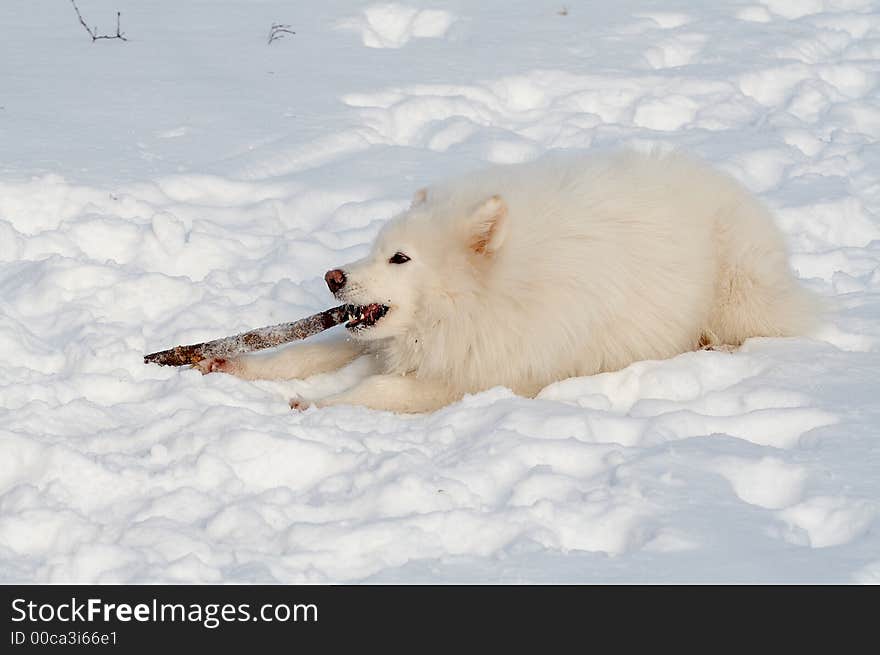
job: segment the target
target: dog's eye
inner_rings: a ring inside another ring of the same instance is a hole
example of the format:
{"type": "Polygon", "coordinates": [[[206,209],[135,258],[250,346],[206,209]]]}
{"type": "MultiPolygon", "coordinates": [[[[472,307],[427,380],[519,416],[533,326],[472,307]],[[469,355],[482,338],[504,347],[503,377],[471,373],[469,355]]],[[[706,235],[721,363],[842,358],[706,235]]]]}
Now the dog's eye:
{"type": "Polygon", "coordinates": [[[405,253],[397,252],[388,260],[389,263],[394,264],[403,264],[411,260],[405,253]]]}

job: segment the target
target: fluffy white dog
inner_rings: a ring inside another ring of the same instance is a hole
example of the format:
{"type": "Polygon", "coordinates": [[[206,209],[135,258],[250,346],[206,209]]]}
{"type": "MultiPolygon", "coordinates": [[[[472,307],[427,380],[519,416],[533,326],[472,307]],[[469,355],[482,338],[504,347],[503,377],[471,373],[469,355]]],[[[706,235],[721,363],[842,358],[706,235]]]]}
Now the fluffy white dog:
{"type": "Polygon", "coordinates": [[[732,179],[680,154],[643,154],[628,152],[605,156],[550,155],[531,163],[494,167],[418,191],[410,208],[386,224],[366,258],[326,273],[327,284],[337,299],[360,307],[346,325],[350,340],[294,346],[273,354],[202,362],[202,372],[223,371],[248,379],[297,379],[333,370],[364,354],[371,356],[376,372],[345,392],[314,401],[291,400],[292,407],[352,404],[401,412],[431,412],[470,393],[501,385],[531,397],[547,385],[565,378],[618,370],[638,360],[666,358],[698,348],[738,346],[748,337],[802,335],[816,316],[814,299],[797,282],[790,269],[782,236],[763,205],[732,179]]]}

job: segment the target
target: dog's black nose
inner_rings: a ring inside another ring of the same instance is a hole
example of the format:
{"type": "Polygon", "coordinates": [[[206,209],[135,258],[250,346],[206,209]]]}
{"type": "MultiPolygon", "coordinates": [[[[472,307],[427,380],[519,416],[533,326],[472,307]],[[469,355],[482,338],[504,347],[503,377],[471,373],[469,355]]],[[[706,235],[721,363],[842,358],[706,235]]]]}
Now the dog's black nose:
{"type": "Polygon", "coordinates": [[[334,294],[342,288],[343,288],[346,282],[346,275],[341,269],[334,269],[329,271],[325,274],[324,278],[330,290],[334,294]]]}

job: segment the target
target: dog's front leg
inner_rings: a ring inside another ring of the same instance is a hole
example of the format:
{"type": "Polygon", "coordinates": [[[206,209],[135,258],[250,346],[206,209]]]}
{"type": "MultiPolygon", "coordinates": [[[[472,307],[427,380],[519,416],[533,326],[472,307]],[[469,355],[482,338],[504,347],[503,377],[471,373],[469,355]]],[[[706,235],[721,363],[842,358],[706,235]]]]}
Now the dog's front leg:
{"type": "Polygon", "coordinates": [[[460,398],[462,394],[456,394],[445,384],[438,381],[421,379],[411,376],[389,375],[374,375],[366,378],[347,391],[312,402],[298,399],[291,400],[291,408],[303,409],[311,405],[322,407],[338,405],[359,405],[374,409],[405,413],[416,413],[429,412],[440,408],[460,398]]]}
{"type": "Polygon", "coordinates": [[[299,379],[339,369],[364,353],[363,345],[355,341],[347,339],[337,339],[315,344],[298,344],[268,355],[264,354],[247,355],[231,358],[212,358],[204,360],[193,366],[204,374],[214,372],[224,372],[247,380],[264,379],[270,380],[299,379]]]}

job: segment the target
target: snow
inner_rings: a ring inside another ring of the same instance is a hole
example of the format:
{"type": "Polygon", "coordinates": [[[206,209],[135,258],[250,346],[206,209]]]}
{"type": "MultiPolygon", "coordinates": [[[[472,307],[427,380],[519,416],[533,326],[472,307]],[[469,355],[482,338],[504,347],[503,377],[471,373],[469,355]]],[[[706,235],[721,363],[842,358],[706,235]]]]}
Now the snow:
{"type": "Polygon", "coordinates": [[[396,4],[373,4],[364,9],[361,16],[344,20],[339,24],[339,28],[353,31],[361,34],[363,45],[373,48],[401,48],[413,38],[438,38],[444,36],[455,19],[451,14],[445,11],[429,9],[420,10],[413,7],[396,4]]]}
{"type": "Polygon", "coordinates": [[[102,32],[112,32],[117,8],[128,40],[91,42],[67,3],[36,0],[0,5],[0,324],[0,581],[83,582],[446,582],[707,581],[880,583],[880,6],[868,0],[665,1],[563,2],[284,2],[79,0],[83,15],[102,32]],[[383,221],[406,206],[414,190],[440,177],[491,162],[527,161],[550,149],[624,146],[671,145],[696,152],[742,180],[773,208],[791,246],[793,267],[826,302],[827,316],[816,333],[799,339],[753,339],[737,352],[694,352],[666,361],[639,362],[620,372],[558,382],[531,400],[494,388],[426,416],[401,416],[351,407],[289,412],[288,396],[341,389],[365,374],[364,362],[307,381],[257,382],[142,365],[143,353],[300,318],[332,306],[322,272],[362,255],[383,221]],[[297,34],[266,44],[272,23],[288,23],[297,34]]]}

